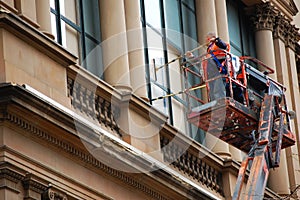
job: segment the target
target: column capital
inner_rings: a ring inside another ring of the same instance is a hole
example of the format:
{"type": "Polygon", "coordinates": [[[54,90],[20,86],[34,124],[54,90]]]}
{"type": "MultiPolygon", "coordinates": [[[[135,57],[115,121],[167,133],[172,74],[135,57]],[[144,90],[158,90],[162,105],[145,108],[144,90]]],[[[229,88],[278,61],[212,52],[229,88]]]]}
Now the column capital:
{"type": "Polygon", "coordinates": [[[286,47],[288,47],[290,48],[294,51],[296,51],[296,44],[299,40],[300,38],[299,27],[298,29],[295,25],[289,24],[286,27],[286,32],[285,43],[286,47]]]}
{"type": "Polygon", "coordinates": [[[254,29],[255,31],[264,30],[269,30],[273,31],[275,21],[275,17],[277,16],[278,11],[276,11],[274,7],[269,3],[265,3],[263,4],[257,4],[255,7],[254,15],[252,18],[253,23],[254,25],[254,29]]]}
{"type": "Polygon", "coordinates": [[[274,26],[273,35],[274,39],[278,39],[278,38],[284,41],[285,41],[285,38],[287,34],[286,32],[287,26],[288,26],[290,22],[280,14],[276,16],[276,18],[274,26]]]}

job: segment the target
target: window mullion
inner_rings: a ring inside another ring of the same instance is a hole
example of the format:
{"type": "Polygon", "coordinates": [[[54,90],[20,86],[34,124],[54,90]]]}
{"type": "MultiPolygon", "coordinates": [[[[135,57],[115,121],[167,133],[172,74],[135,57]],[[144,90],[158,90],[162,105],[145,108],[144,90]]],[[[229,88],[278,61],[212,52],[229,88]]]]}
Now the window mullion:
{"type": "MultiPolygon", "coordinates": [[[[85,32],[84,23],[83,4],[82,0],[78,0],[77,2],[78,2],[79,7],[78,9],[80,18],[80,22],[81,36],[80,34],[81,40],[82,50],[81,54],[82,52],[82,58],[81,58],[82,60],[86,58],[86,45],[85,32]]],[[[84,67],[86,67],[85,65],[84,67]]]]}
{"type": "Polygon", "coordinates": [[[150,72],[149,54],[148,47],[147,33],[146,22],[145,5],[145,4],[144,0],[140,0],[141,12],[142,19],[143,37],[144,52],[145,60],[145,64],[146,68],[145,70],[146,76],[146,80],[148,95],[149,101],[150,99],[150,104],[152,104],[152,91],[151,87],[150,72]]]}
{"type": "MultiPolygon", "coordinates": [[[[160,2],[161,21],[161,22],[163,38],[163,51],[165,63],[169,62],[168,61],[168,55],[167,46],[166,33],[165,16],[164,9],[163,0],[158,1],[160,2]]],[[[167,94],[171,94],[170,83],[170,81],[169,68],[167,64],[165,68],[166,70],[166,80],[167,94]]],[[[170,95],[167,99],[168,99],[168,103],[169,113],[170,124],[174,125],[173,124],[173,118],[172,103],[172,99],[170,95]]]]}
{"type": "Polygon", "coordinates": [[[56,15],[55,13],[56,17],[57,35],[57,42],[62,45],[62,36],[61,21],[61,17],[60,4],[59,0],[55,0],[55,5],[56,15]]]}

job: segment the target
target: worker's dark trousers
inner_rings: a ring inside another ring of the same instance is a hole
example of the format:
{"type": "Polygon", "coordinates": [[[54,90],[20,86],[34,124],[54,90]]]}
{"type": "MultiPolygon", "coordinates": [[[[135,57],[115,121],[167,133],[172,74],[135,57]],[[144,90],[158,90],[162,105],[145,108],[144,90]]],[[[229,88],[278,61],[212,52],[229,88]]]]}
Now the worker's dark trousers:
{"type": "MultiPolygon", "coordinates": [[[[226,83],[224,79],[220,78],[217,79],[209,82],[210,94],[209,92],[210,99],[211,101],[225,97],[226,97],[226,91],[225,87],[226,83]]],[[[222,75],[221,73],[220,75],[219,69],[213,58],[209,58],[211,59],[208,59],[207,68],[207,74],[208,79],[211,79],[222,75]]]]}

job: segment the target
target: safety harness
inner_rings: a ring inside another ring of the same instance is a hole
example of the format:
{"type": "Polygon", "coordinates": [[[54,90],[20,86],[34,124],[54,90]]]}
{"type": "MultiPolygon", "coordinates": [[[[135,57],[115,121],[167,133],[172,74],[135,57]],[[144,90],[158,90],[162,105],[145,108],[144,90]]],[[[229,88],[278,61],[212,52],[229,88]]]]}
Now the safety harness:
{"type": "Polygon", "coordinates": [[[210,53],[212,57],[216,63],[219,71],[221,74],[227,74],[227,71],[224,65],[222,65],[217,57],[211,52],[210,53]]]}

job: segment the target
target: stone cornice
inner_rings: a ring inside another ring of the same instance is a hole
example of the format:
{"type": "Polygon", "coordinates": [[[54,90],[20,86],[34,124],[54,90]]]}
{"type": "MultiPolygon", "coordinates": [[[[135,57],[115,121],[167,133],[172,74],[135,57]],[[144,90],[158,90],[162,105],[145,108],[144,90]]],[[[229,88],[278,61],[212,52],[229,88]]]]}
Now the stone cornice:
{"type": "Polygon", "coordinates": [[[263,4],[259,4],[255,6],[255,14],[252,18],[252,20],[254,25],[254,29],[255,31],[264,30],[269,30],[273,31],[274,23],[275,23],[275,19],[277,15],[278,11],[274,9],[274,7],[269,3],[265,3],[263,4]]]}
{"type": "Polygon", "coordinates": [[[21,174],[10,169],[6,168],[1,168],[0,171],[0,179],[5,178],[3,179],[7,179],[13,182],[17,183],[25,178],[24,177],[22,174],[21,174]]]}
{"type": "Polygon", "coordinates": [[[23,182],[23,186],[25,190],[31,190],[36,192],[40,194],[42,194],[45,190],[46,192],[47,186],[45,183],[40,183],[42,182],[38,180],[39,178],[30,173],[26,173],[26,174],[22,182],[23,182]]]}
{"type": "MultiPolygon", "coordinates": [[[[13,114],[7,113],[7,120],[16,125],[22,129],[27,131],[39,138],[46,141],[50,145],[54,146],[56,148],[60,149],[60,152],[64,151],[63,152],[75,157],[83,162],[88,164],[104,172],[112,177],[116,178],[122,181],[126,184],[131,186],[159,200],[167,200],[167,197],[153,190],[148,186],[142,183],[130,176],[125,174],[125,173],[114,169],[104,164],[97,159],[81,149],[80,149],[68,142],[61,139],[55,137],[46,131],[38,127],[36,127],[21,117],[13,114]]],[[[102,144],[107,148],[111,148],[112,151],[117,150],[113,145],[113,144],[102,138],[102,144]]],[[[49,200],[52,200],[56,193],[49,191],[45,194],[49,196],[49,200]]],[[[129,158],[123,155],[122,159],[129,158]]],[[[58,195],[63,198],[60,200],[67,200],[62,197],[64,196],[58,195]]],[[[113,155],[106,152],[107,155],[109,156],[113,155]]],[[[111,156],[109,160],[114,160],[111,156]]],[[[103,150],[102,148],[98,150],[103,150]]]]}
{"type": "Polygon", "coordinates": [[[292,17],[296,15],[298,12],[298,10],[293,0],[272,0],[272,4],[282,13],[290,20],[292,20],[292,17]]]}
{"type": "MultiPolygon", "coordinates": [[[[169,191],[173,193],[176,198],[188,198],[189,193],[182,191],[187,191],[192,187],[195,195],[204,195],[201,191],[188,183],[183,185],[178,188],[178,178],[174,178],[174,174],[163,168],[162,173],[167,174],[169,180],[165,181],[153,173],[141,173],[139,176],[145,181],[142,182],[128,174],[110,167],[104,164],[92,155],[84,148],[80,146],[80,142],[78,142],[80,135],[73,131],[74,127],[69,123],[74,120],[71,116],[64,114],[64,111],[52,107],[52,105],[41,105],[48,104],[30,93],[22,87],[15,85],[5,84],[0,86],[0,96],[1,106],[0,108],[2,121],[19,128],[31,138],[50,146],[69,157],[71,157],[78,162],[90,167],[98,173],[104,173],[113,178],[117,179],[154,199],[163,200],[169,199],[164,192],[169,191]],[[159,188],[152,187],[151,181],[162,186],[159,188]],[[60,123],[52,121],[50,116],[55,116],[60,123]],[[37,115],[41,117],[33,118],[25,116],[31,116],[37,115]],[[60,131],[52,125],[60,126],[60,131]],[[41,120],[37,123],[30,120],[41,120]],[[45,126],[50,128],[44,129],[45,126]]],[[[108,137],[101,135],[91,127],[82,124],[80,129],[84,128],[84,131],[89,138],[84,138],[91,146],[95,145],[94,149],[99,151],[103,157],[107,158],[111,162],[116,162],[120,166],[128,169],[152,171],[158,167],[152,160],[146,159],[145,155],[133,153],[132,150],[115,141],[108,137]]]]}
{"type": "Polygon", "coordinates": [[[6,162],[0,162],[0,180],[1,184],[0,185],[0,189],[6,189],[18,194],[20,193],[20,188],[18,187],[18,183],[22,182],[24,180],[25,174],[24,176],[24,171],[16,169],[14,166],[6,162]]]}

